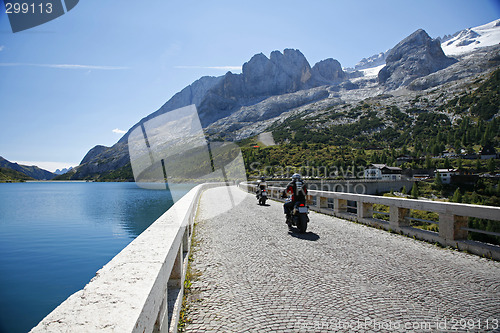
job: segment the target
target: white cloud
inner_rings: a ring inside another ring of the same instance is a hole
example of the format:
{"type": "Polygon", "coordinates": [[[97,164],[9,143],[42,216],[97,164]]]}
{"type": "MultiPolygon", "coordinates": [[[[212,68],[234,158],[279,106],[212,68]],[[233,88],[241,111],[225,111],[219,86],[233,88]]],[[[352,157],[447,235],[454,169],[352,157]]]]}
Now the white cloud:
{"type": "Polygon", "coordinates": [[[98,66],[88,65],[68,64],[58,64],[50,65],[51,64],[43,66],[52,68],[71,69],[86,69],[107,70],[119,70],[128,69],[128,67],[112,66],[98,66]]]}
{"type": "Polygon", "coordinates": [[[239,66],[176,66],[173,68],[180,69],[210,69],[230,71],[231,70],[237,71],[241,71],[243,67],[239,66]]]}
{"type": "Polygon", "coordinates": [[[0,51],[3,51],[5,47],[4,45],[0,45],[0,51]]]}
{"type": "Polygon", "coordinates": [[[128,69],[128,67],[112,66],[103,66],[91,65],[69,64],[45,64],[23,63],[0,63],[0,66],[7,67],[27,66],[36,67],[54,68],[61,69],[76,69],[99,70],[121,70],[128,69]]]}
{"type": "Polygon", "coordinates": [[[61,170],[65,168],[74,167],[79,165],[79,163],[77,162],[61,162],[41,161],[11,161],[11,162],[29,166],[36,166],[42,169],[52,172],[56,171],[56,169],[60,169],[61,170]]]}
{"type": "Polygon", "coordinates": [[[112,130],[113,133],[120,134],[125,134],[126,132],[126,131],[116,128],[112,130]]]}

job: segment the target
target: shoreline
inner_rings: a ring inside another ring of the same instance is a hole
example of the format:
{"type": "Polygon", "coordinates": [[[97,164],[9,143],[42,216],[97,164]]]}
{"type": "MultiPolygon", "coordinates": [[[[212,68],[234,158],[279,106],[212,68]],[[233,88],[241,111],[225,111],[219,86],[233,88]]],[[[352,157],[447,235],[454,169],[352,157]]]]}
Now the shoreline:
{"type": "Polygon", "coordinates": [[[1,180],[0,183],[79,183],[94,182],[96,181],[90,180],[42,180],[1,180]]]}

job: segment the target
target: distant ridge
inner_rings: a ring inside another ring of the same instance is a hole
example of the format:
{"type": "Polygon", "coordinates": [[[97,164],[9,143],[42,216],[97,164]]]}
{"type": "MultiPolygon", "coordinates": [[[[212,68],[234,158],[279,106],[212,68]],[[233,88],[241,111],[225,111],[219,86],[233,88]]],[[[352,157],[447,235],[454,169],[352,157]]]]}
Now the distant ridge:
{"type": "Polygon", "coordinates": [[[34,180],[34,178],[28,176],[23,173],[13,170],[8,168],[0,167],[0,182],[13,182],[30,180],[34,180]]]}
{"type": "Polygon", "coordinates": [[[39,180],[50,180],[54,178],[56,174],[40,168],[36,166],[30,166],[22,165],[15,163],[13,163],[0,156],[0,167],[1,167],[16,171],[34,179],[39,180]]]}

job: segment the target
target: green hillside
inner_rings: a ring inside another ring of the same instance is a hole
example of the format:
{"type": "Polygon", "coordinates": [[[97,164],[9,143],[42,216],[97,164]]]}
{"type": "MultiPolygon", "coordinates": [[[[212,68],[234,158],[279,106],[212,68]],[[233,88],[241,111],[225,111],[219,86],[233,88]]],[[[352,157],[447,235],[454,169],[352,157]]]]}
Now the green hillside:
{"type": "Polygon", "coordinates": [[[272,128],[275,141],[279,143],[301,144],[303,142],[368,149],[375,148],[400,149],[406,147],[416,156],[428,154],[436,155],[445,149],[460,152],[462,148],[472,152],[476,145],[492,144],[496,147],[500,147],[500,120],[497,116],[500,104],[500,68],[482,83],[479,79],[464,92],[447,100],[444,92],[433,91],[430,96],[421,95],[408,102],[397,104],[398,101],[387,96],[381,96],[364,100],[355,105],[347,104],[336,106],[314,115],[305,112],[295,118],[276,125],[272,128]],[[434,101],[445,99],[444,103],[434,101]],[[455,118],[453,123],[449,118],[455,118]]]}
{"type": "Polygon", "coordinates": [[[107,182],[127,182],[134,181],[134,176],[132,170],[131,164],[129,163],[124,166],[116,170],[113,170],[105,173],[99,174],[98,173],[92,174],[82,179],[75,176],[76,168],[64,174],[56,176],[53,180],[89,180],[107,182]]]}
{"type": "Polygon", "coordinates": [[[22,173],[8,168],[0,167],[0,182],[20,182],[28,180],[34,180],[34,178],[28,176],[22,173]]]}
{"type": "Polygon", "coordinates": [[[7,168],[11,170],[16,171],[33,178],[39,180],[49,180],[54,178],[55,174],[48,171],[40,168],[36,166],[30,166],[13,163],[0,156],[0,167],[7,168]]]}

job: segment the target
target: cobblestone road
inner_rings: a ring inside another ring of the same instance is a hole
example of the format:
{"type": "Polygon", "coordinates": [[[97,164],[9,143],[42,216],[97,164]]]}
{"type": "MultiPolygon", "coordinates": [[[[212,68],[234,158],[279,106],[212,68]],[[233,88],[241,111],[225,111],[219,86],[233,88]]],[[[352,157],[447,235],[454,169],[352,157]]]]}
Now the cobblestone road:
{"type": "Polygon", "coordinates": [[[347,221],[311,212],[308,233],[304,235],[288,232],[280,203],[270,201],[267,207],[258,206],[254,196],[238,192],[244,199],[237,207],[218,216],[214,216],[223,187],[205,191],[201,201],[196,232],[197,245],[192,266],[200,275],[193,285],[188,314],[191,321],[186,327],[186,332],[317,332],[338,331],[342,332],[465,331],[500,331],[500,263],[459,252],[440,248],[433,245],[347,221]]]}

